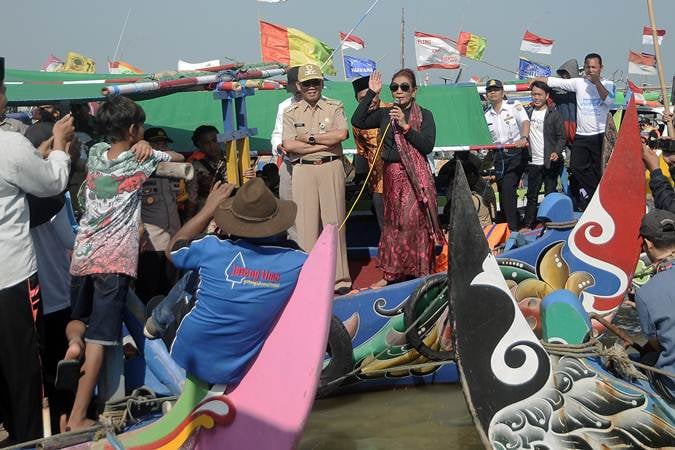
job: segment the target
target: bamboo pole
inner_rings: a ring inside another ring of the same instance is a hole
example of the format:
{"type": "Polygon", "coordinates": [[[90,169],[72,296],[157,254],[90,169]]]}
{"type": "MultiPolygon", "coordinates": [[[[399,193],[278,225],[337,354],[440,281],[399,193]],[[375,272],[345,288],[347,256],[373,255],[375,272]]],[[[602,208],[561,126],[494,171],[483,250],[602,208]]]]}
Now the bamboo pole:
{"type": "Polygon", "coordinates": [[[400,47],[401,52],[400,57],[401,69],[405,68],[405,58],[404,43],[405,25],[404,12],[404,8],[402,8],[401,13],[401,44],[400,42],[401,48],[400,47]]]}
{"type": "MultiPolygon", "coordinates": [[[[648,13],[651,27],[658,73],[664,107],[664,112],[671,113],[671,106],[668,100],[668,93],[666,87],[666,83],[660,46],[658,42],[658,38],[655,17],[653,4],[653,0],[647,0],[648,13]]],[[[675,138],[675,129],[672,122],[672,116],[671,119],[666,122],[669,137],[675,138]]]]}

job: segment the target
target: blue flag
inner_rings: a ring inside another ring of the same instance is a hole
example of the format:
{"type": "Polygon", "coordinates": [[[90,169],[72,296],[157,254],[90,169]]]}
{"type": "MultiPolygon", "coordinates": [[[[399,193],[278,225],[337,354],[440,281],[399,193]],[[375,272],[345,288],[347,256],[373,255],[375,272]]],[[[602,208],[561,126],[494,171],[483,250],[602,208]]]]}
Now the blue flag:
{"type": "Polygon", "coordinates": [[[353,78],[365,76],[370,74],[375,71],[376,67],[376,62],[369,59],[365,59],[355,58],[350,56],[344,55],[344,61],[345,73],[347,78],[353,78]]]}
{"type": "Polygon", "coordinates": [[[550,66],[543,65],[532,61],[530,61],[524,58],[520,58],[519,61],[518,79],[524,79],[536,77],[550,77],[552,72],[550,66]]]}

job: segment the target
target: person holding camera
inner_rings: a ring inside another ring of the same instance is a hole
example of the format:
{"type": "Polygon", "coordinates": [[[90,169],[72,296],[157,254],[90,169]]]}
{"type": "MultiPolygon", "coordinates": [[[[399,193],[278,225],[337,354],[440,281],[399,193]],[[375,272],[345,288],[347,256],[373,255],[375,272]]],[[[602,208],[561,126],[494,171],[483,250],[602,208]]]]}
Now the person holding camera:
{"type": "MultiPolygon", "coordinates": [[[[40,197],[50,197],[61,193],[66,189],[71,165],[68,147],[74,136],[73,116],[67,115],[53,124],[53,136],[42,143],[36,151],[31,142],[20,133],[0,130],[0,151],[2,155],[0,166],[0,207],[4,213],[0,225],[0,250],[6,261],[0,275],[0,370],[0,410],[4,427],[9,435],[0,445],[37,439],[42,436],[42,409],[43,387],[39,337],[42,330],[42,317],[43,309],[37,273],[37,262],[30,230],[30,213],[26,196],[30,194],[40,197]]],[[[4,110],[7,101],[4,80],[4,58],[0,57],[0,111],[4,110]]]]}
{"type": "MultiPolygon", "coordinates": [[[[664,175],[660,165],[659,155],[650,147],[649,142],[643,139],[642,148],[642,155],[645,166],[650,174],[649,186],[657,209],[663,209],[675,213],[675,191],[668,178],[664,175]]],[[[668,145],[663,147],[661,156],[668,165],[671,178],[675,175],[675,148],[673,148],[671,141],[666,141],[668,145]]]]}

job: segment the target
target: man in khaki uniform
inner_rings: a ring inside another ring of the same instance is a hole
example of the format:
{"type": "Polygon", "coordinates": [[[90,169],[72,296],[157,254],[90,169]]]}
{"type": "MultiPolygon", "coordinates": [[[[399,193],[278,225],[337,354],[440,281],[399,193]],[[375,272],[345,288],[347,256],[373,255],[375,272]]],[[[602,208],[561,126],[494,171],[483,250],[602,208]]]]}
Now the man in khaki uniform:
{"type": "MultiPolygon", "coordinates": [[[[303,98],[291,106],[284,112],[283,129],[283,149],[294,159],[292,179],[292,196],[298,207],[296,223],[299,244],[305,251],[309,252],[318,238],[324,224],[334,224],[339,226],[345,218],[345,176],[342,161],[342,142],[348,138],[348,127],[342,102],[335,100],[322,98],[323,78],[320,68],[313,64],[307,64],[299,67],[297,87],[303,98]]],[[[347,258],[345,231],[343,227],[339,234],[336,268],[335,291],[340,294],[348,293],[351,287],[347,258]]]]}

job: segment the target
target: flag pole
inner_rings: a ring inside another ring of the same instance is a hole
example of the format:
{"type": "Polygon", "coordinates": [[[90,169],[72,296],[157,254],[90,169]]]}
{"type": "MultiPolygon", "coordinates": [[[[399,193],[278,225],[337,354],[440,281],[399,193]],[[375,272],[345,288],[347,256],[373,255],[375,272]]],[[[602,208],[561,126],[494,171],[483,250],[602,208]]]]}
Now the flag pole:
{"type": "Polygon", "coordinates": [[[262,42],[261,23],[261,19],[259,2],[256,1],[256,8],[258,24],[259,32],[259,37],[260,57],[260,61],[263,62],[263,53],[262,42]]]}
{"type": "Polygon", "coordinates": [[[344,48],[342,44],[341,43],[340,47],[342,63],[343,63],[343,70],[344,80],[347,81],[346,68],[346,66],[344,58],[344,48]]]}
{"type": "MultiPolygon", "coordinates": [[[[668,100],[668,93],[666,88],[666,84],[661,53],[660,45],[659,45],[653,4],[653,0],[647,0],[648,13],[652,31],[652,35],[658,73],[662,96],[663,97],[664,111],[670,114],[671,110],[668,100]]],[[[671,138],[675,138],[675,127],[673,127],[672,119],[666,122],[668,133],[671,138]]]]}
{"type": "MultiPolygon", "coordinates": [[[[360,18],[350,31],[346,34],[344,38],[339,41],[340,48],[342,48],[342,44],[349,38],[356,29],[370,13],[379,2],[381,0],[375,0],[372,4],[360,18]]],[[[333,49],[332,53],[329,56],[327,60],[323,63],[321,68],[323,72],[323,69],[333,57],[338,49],[333,49]]]]}
{"type": "Polygon", "coordinates": [[[125,19],[123,23],[122,29],[115,48],[113,55],[113,62],[117,61],[117,57],[121,41],[125,32],[126,28],[131,12],[132,8],[130,7],[128,11],[125,19]]]}
{"type": "Polygon", "coordinates": [[[405,68],[405,63],[404,42],[405,25],[404,14],[404,8],[402,8],[401,17],[401,56],[400,54],[401,69],[405,68]]]}

